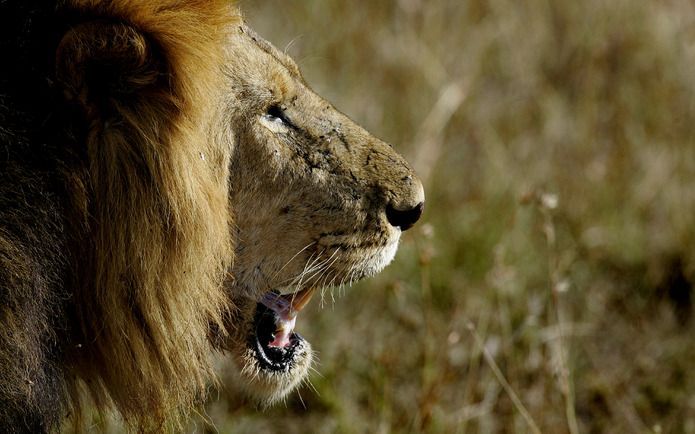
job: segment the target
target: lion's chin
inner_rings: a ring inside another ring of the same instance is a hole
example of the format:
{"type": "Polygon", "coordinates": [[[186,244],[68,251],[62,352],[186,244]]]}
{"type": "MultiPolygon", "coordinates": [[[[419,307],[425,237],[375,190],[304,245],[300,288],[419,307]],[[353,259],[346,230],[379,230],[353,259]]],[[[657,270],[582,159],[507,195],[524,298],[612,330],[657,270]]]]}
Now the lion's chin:
{"type": "Polygon", "coordinates": [[[365,261],[363,277],[370,277],[377,274],[382,271],[385,267],[391,263],[395,256],[398,249],[399,241],[399,237],[395,237],[395,239],[388,243],[383,248],[377,249],[369,256],[367,261],[365,261]]]}
{"type": "Polygon", "coordinates": [[[284,398],[307,377],[313,358],[311,345],[297,333],[292,332],[288,334],[286,343],[282,346],[271,345],[275,339],[276,315],[267,307],[259,303],[249,303],[243,310],[244,322],[245,326],[237,330],[237,336],[231,348],[234,359],[238,369],[236,373],[241,383],[249,396],[263,406],[268,406],[284,398]]]}

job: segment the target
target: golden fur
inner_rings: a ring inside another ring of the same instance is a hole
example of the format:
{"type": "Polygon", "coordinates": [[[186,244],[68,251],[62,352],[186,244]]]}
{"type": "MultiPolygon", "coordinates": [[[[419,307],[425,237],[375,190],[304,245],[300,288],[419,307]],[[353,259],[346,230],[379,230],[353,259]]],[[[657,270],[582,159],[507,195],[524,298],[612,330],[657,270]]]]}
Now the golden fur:
{"type": "Polygon", "coordinates": [[[226,200],[228,150],[215,148],[205,123],[220,82],[218,78],[226,30],[234,18],[223,1],[121,1],[70,1],[65,7],[92,16],[92,20],[75,26],[64,36],[57,50],[57,79],[65,86],[66,96],[82,106],[90,129],[86,132],[87,176],[75,184],[74,201],[86,230],[80,242],[84,245],[85,261],[77,264],[76,309],[83,341],[71,356],[76,374],[89,380],[86,387],[101,407],[111,400],[127,419],[159,424],[170,411],[189,408],[211,376],[208,335],[211,324],[221,326],[221,316],[226,299],[220,289],[221,278],[231,259],[226,200]],[[86,77],[90,62],[105,62],[119,74],[116,90],[134,94],[125,101],[117,94],[106,94],[112,101],[95,101],[91,95],[96,78],[86,77]]]}

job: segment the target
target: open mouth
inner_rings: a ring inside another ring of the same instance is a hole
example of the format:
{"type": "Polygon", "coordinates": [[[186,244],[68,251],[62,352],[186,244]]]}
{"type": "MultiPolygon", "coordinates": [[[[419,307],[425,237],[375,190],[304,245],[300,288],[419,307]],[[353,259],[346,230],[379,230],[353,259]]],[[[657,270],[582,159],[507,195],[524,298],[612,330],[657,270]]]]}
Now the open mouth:
{"type": "Polygon", "coordinates": [[[236,364],[240,368],[236,372],[247,393],[263,405],[269,405],[282,399],[308,377],[315,356],[310,343],[294,331],[298,316],[306,307],[317,292],[334,288],[333,283],[338,280],[337,287],[341,287],[348,278],[350,283],[379,272],[394,255],[397,241],[369,252],[362,252],[357,261],[354,254],[339,258],[342,264],[335,266],[336,253],[325,260],[315,259],[305,267],[302,273],[286,272],[285,276],[276,277],[280,282],[293,281],[287,286],[275,285],[266,287],[265,293],[243,291],[234,302],[238,309],[239,317],[229,318],[243,326],[234,328],[229,344],[236,364]]]}
{"type": "Polygon", "coordinates": [[[287,371],[292,369],[295,358],[297,348],[305,346],[306,342],[299,334],[294,332],[297,316],[308,303],[315,291],[315,287],[311,287],[292,294],[282,295],[274,291],[266,292],[257,305],[254,317],[254,331],[249,338],[250,342],[250,347],[254,349],[258,362],[263,369],[274,371],[287,371]]]}

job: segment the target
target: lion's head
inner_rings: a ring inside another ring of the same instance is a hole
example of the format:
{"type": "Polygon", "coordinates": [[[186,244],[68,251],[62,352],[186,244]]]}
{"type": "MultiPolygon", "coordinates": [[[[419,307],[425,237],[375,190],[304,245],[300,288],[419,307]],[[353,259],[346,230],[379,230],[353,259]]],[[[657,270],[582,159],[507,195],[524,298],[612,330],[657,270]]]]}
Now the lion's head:
{"type": "Polygon", "coordinates": [[[423,209],[424,193],[422,185],[407,162],[387,144],[374,137],[337,110],[308,87],[294,62],[247,27],[241,26],[231,35],[228,51],[225,121],[229,123],[233,149],[230,171],[230,202],[234,216],[233,237],[235,257],[229,291],[238,309],[234,315],[231,348],[241,377],[250,393],[266,403],[282,397],[306,376],[312,359],[310,344],[293,330],[297,315],[315,292],[349,283],[379,272],[394,258],[401,233],[417,221],[423,209]]]}

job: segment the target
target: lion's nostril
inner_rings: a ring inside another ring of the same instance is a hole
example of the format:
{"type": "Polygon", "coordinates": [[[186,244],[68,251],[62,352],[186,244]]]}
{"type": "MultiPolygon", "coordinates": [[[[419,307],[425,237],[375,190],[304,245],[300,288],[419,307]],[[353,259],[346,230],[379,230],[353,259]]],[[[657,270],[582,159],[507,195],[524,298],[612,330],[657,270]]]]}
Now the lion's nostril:
{"type": "Polygon", "coordinates": [[[386,209],[386,216],[390,224],[395,227],[399,227],[403,231],[404,231],[412,227],[419,219],[422,213],[424,206],[424,202],[419,202],[418,204],[411,208],[400,210],[389,204],[386,209]]]}

